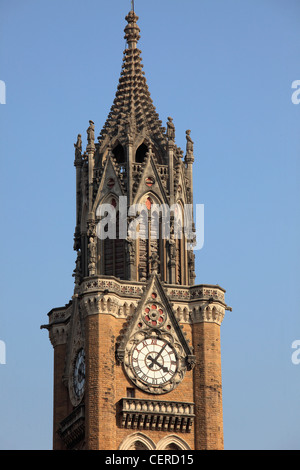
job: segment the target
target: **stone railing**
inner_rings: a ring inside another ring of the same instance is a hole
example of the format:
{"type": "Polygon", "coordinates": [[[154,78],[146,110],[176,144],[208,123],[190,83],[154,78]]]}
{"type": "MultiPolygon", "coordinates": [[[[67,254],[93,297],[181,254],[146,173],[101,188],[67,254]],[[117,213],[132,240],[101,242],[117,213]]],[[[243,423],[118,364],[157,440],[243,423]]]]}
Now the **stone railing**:
{"type": "Polygon", "coordinates": [[[85,428],[84,422],[85,420],[84,406],[81,405],[75,409],[71,414],[60,423],[59,431],[58,432],[65,444],[68,449],[72,449],[77,444],[84,438],[85,428]]]}
{"type": "Polygon", "coordinates": [[[83,281],[80,287],[80,294],[84,294],[96,292],[114,293],[122,296],[131,297],[135,297],[140,298],[143,292],[143,284],[137,282],[123,281],[116,278],[110,277],[105,278],[105,276],[96,276],[87,280],[83,281]]]}
{"type": "Polygon", "coordinates": [[[132,398],[123,398],[120,402],[120,412],[121,420],[120,424],[122,428],[132,429],[165,431],[186,432],[191,432],[191,428],[194,420],[194,403],[189,403],[168,401],[152,400],[144,400],[132,398]]]}

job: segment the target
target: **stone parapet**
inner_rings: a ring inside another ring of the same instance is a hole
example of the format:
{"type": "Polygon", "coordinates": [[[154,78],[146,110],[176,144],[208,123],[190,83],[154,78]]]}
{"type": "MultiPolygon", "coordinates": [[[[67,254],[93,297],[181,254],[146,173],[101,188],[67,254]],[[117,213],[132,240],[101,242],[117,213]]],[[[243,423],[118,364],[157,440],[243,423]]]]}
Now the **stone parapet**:
{"type": "Polygon", "coordinates": [[[174,401],[149,400],[145,400],[129,398],[123,398],[120,402],[121,427],[129,429],[149,430],[175,432],[191,432],[191,428],[194,420],[194,404],[174,401]]]}

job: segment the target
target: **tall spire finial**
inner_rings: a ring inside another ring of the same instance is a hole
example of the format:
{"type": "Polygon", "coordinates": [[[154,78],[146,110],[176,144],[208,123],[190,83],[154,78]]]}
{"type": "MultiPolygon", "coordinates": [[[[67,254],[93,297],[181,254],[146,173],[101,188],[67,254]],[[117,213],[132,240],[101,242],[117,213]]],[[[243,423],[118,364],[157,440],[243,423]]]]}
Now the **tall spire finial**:
{"type": "Polygon", "coordinates": [[[134,0],[131,0],[131,10],[134,11],[135,11],[134,4],[134,0]]]}
{"type": "MultiPolygon", "coordinates": [[[[126,22],[127,20],[128,24],[125,28],[125,38],[127,41],[130,50],[131,49],[135,49],[138,41],[140,38],[140,29],[137,24],[138,19],[139,19],[137,15],[135,13],[132,9],[126,17],[126,22]]],[[[133,6],[134,8],[134,3],[133,6]]]]}

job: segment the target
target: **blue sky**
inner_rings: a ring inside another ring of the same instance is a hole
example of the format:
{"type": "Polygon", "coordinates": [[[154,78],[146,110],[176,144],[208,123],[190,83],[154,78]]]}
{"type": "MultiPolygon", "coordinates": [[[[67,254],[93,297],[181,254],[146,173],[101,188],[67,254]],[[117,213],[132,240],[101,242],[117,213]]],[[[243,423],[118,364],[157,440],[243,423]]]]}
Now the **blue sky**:
{"type": "MultiPolygon", "coordinates": [[[[190,129],[195,145],[194,184],[194,202],[205,205],[205,241],[203,249],[196,253],[196,283],[219,284],[227,290],[226,298],[233,311],[227,313],[222,326],[222,347],[224,434],[226,449],[299,449],[300,411],[299,401],[300,367],[292,363],[292,342],[300,338],[299,240],[300,236],[299,186],[300,174],[300,106],[292,103],[292,82],[300,79],[299,53],[300,41],[299,23],[300,5],[299,0],[154,0],[150,2],[135,0],[141,34],[139,45],[152,98],[163,123],[172,115],[176,128],[177,144],[184,149],[186,129],[190,129]]],[[[0,365],[0,449],[50,449],[52,444],[52,349],[46,331],[40,329],[50,309],[68,303],[73,291],[75,204],[74,143],[79,132],[85,137],[89,119],[94,121],[97,136],[105,122],[116,91],[125,43],[123,30],[131,1],[71,0],[0,0],[0,79],[6,83],[6,105],[0,105],[1,205],[2,212],[1,255],[0,340],[6,341],[7,365],[0,365]]]]}

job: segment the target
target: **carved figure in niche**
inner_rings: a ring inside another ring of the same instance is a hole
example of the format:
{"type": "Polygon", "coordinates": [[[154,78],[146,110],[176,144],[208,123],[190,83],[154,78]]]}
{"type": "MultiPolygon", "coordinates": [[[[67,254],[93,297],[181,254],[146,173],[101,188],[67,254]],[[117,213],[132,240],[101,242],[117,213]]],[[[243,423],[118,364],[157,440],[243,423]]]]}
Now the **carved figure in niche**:
{"type": "Polygon", "coordinates": [[[132,138],[132,127],[131,120],[128,118],[125,122],[125,132],[127,135],[129,139],[132,138]]]}
{"type": "Polygon", "coordinates": [[[136,251],[135,249],[134,240],[130,239],[127,239],[127,254],[128,252],[129,263],[134,263],[136,251]]]}
{"type": "Polygon", "coordinates": [[[175,139],[175,126],[171,117],[168,117],[167,130],[167,135],[168,139],[174,141],[175,139]]]}
{"type": "Polygon", "coordinates": [[[73,276],[75,279],[75,284],[78,285],[80,281],[81,275],[81,253],[82,252],[78,251],[75,268],[73,272],[73,276]]]}
{"type": "Polygon", "coordinates": [[[89,252],[89,267],[90,273],[91,275],[95,274],[96,262],[96,252],[97,250],[95,238],[91,237],[89,239],[89,246],[88,244],[89,252]]]}
{"type": "Polygon", "coordinates": [[[141,282],[145,282],[147,279],[147,274],[145,268],[141,268],[140,271],[140,280],[141,282]]]}
{"type": "Polygon", "coordinates": [[[170,250],[170,257],[171,259],[175,259],[176,257],[176,245],[174,233],[174,227],[173,222],[170,227],[170,237],[168,241],[169,242],[170,250]]]}
{"type": "Polygon", "coordinates": [[[188,263],[189,265],[193,265],[195,260],[195,255],[193,251],[191,250],[189,250],[188,253],[188,263]]]}
{"type": "Polygon", "coordinates": [[[151,257],[151,269],[152,273],[158,273],[159,265],[160,264],[157,253],[153,253],[151,257]]]}

